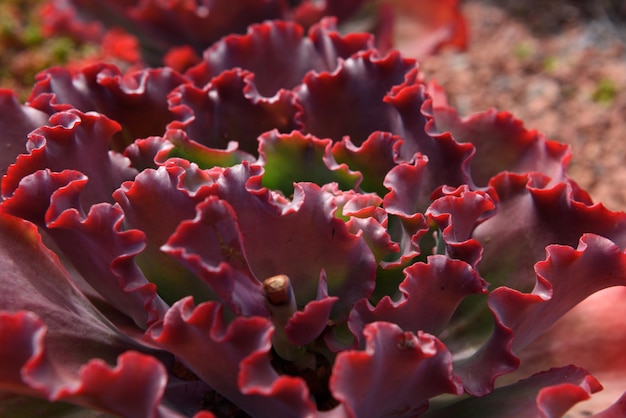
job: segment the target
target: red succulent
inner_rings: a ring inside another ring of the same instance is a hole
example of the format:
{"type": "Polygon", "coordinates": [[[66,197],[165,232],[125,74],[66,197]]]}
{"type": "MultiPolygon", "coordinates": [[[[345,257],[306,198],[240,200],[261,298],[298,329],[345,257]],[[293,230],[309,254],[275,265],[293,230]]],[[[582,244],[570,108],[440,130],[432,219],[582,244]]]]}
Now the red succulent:
{"type": "MultiPolygon", "coordinates": [[[[125,73],[110,64],[97,64],[78,71],[57,68],[41,73],[27,104],[21,105],[9,91],[1,91],[0,125],[5,146],[0,213],[0,389],[5,394],[0,404],[6,414],[23,413],[26,403],[43,414],[96,410],[127,417],[227,416],[288,417],[558,417],[602,387],[585,369],[565,363],[503,386],[495,380],[525,366],[526,350],[564,315],[589,296],[605,288],[626,285],[626,216],[597,205],[566,174],[570,148],[545,139],[509,114],[490,111],[462,118],[446,103],[440,87],[424,82],[414,62],[395,52],[380,54],[368,34],[339,35],[332,20],[325,19],[307,32],[296,23],[272,21],[251,26],[245,34],[227,36],[206,50],[202,61],[184,74],[166,67],[125,73]]],[[[600,418],[624,416],[624,396],[616,404],[592,411],[600,418]]]]}

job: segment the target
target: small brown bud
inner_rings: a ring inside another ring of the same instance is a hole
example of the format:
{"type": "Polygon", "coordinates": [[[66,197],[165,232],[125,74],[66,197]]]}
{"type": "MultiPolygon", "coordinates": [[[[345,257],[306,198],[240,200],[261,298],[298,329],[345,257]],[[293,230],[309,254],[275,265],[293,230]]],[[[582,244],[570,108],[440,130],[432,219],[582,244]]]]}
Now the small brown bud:
{"type": "Polygon", "coordinates": [[[281,305],[290,303],[291,289],[289,277],[282,274],[281,275],[277,275],[264,280],[263,284],[263,288],[265,295],[267,301],[273,305],[281,305]]]}

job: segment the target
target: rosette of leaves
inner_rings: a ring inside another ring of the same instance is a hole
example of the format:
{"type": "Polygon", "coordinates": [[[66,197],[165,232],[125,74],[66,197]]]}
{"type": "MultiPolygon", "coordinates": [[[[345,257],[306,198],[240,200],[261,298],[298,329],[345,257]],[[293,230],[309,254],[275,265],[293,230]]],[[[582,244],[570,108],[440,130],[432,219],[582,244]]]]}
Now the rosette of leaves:
{"type": "Polygon", "coordinates": [[[198,62],[203,51],[224,36],[231,34],[245,34],[249,25],[269,20],[289,20],[303,26],[306,30],[326,16],[333,16],[342,24],[342,31],[366,30],[376,34],[377,49],[387,51],[392,45],[397,34],[396,20],[401,23],[409,19],[415,28],[408,34],[403,34],[401,38],[411,37],[417,40],[399,40],[410,45],[410,50],[417,54],[429,54],[444,46],[465,48],[467,41],[466,25],[457,0],[434,1],[426,0],[261,0],[203,0],[199,1],[179,0],[49,0],[42,11],[42,22],[47,33],[68,35],[78,40],[100,41],[111,31],[118,36],[121,29],[136,37],[145,61],[150,66],[160,66],[164,63],[181,71],[198,62]],[[414,32],[420,26],[419,36],[414,32]]]}
{"type": "MultiPolygon", "coordinates": [[[[525,348],[586,297],[602,289],[626,284],[626,216],[597,205],[565,173],[571,150],[528,129],[509,114],[489,111],[461,119],[447,103],[439,86],[424,83],[415,62],[395,52],[382,56],[366,33],[341,36],[329,19],[307,32],[294,23],[272,22],[252,26],[245,35],[229,35],[206,51],[203,62],[183,75],[165,67],[125,73],[105,63],[74,72],[57,67],[41,74],[27,103],[22,106],[9,91],[0,92],[4,171],[0,220],[0,372],[1,406],[6,414],[103,413],[127,417],[234,416],[273,417],[558,417],[602,387],[584,368],[564,364],[501,387],[495,379],[519,369],[525,348]]],[[[625,412],[623,398],[595,417],[621,417],[625,412]]]]}

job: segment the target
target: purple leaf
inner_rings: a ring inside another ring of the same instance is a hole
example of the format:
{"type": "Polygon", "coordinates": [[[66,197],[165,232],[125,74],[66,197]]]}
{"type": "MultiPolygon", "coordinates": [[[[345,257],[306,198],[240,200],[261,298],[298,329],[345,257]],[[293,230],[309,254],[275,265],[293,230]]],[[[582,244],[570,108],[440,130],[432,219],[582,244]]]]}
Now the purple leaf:
{"type": "Polygon", "coordinates": [[[81,385],[76,388],[68,388],[59,394],[59,398],[70,397],[79,404],[82,399],[86,401],[99,409],[129,417],[141,418],[148,415],[159,416],[172,416],[168,412],[160,410],[159,404],[167,381],[167,376],[165,368],[156,358],[135,352],[128,351],[119,356],[117,365],[112,369],[105,363],[96,359],[92,360],[83,367],[80,372],[81,385]]]}
{"type": "Polygon", "coordinates": [[[509,173],[502,173],[491,180],[490,185],[495,191],[492,196],[496,202],[496,214],[476,227],[472,237],[479,241],[483,247],[483,257],[478,266],[483,277],[495,286],[502,284],[521,291],[529,291],[534,284],[533,265],[543,258],[546,246],[557,243],[575,247],[583,233],[593,233],[607,237],[622,247],[626,246],[626,214],[608,210],[600,204],[590,205],[584,198],[580,200],[577,191],[576,185],[568,182],[551,185],[549,179],[537,173],[533,174],[520,175],[509,173]]]}
{"type": "Polygon", "coordinates": [[[547,259],[536,264],[537,279],[532,293],[525,293],[506,287],[498,287],[489,295],[489,305],[495,317],[496,322],[494,332],[491,338],[476,354],[461,365],[458,371],[461,376],[471,376],[471,379],[464,379],[467,392],[474,394],[484,394],[492,389],[493,381],[497,376],[513,370],[518,367],[519,362],[514,355],[554,324],[558,319],[588,296],[600,290],[611,286],[626,285],[626,254],[610,240],[594,234],[584,234],[577,249],[562,245],[552,245],[547,247],[547,259]]]}
{"type": "Polygon", "coordinates": [[[370,295],[374,285],[376,267],[374,256],[363,239],[348,232],[345,222],[333,216],[336,210],[332,194],[311,183],[296,183],[293,197],[291,201],[262,187],[262,168],[245,163],[225,170],[219,181],[218,196],[228,202],[236,214],[250,268],[260,281],[281,273],[290,276],[299,304],[315,299],[320,272],[325,271],[328,279],[329,294],[340,297],[334,309],[337,315],[345,315],[354,301],[370,295]],[[272,241],[268,248],[268,236],[272,241]]]}
{"type": "Polygon", "coordinates": [[[353,144],[348,137],[344,137],[340,142],[336,142],[332,149],[333,156],[337,162],[346,164],[350,169],[361,173],[363,178],[361,183],[360,188],[368,192],[375,192],[382,197],[387,191],[383,185],[384,179],[388,172],[400,162],[397,159],[400,147],[402,143],[402,139],[389,133],[377,131],[373,133],[358,147],[353,144]]]}
{"type": "Polygon", "coordinates": [[[302,115],[303,131],[321,138],[329,138],[339,142],[344,136],[349,136],[352,143],[360,145],[375,131],[391,131],[398,116],[395,108],[382,100],[388,91],[404,82],[415,63],[411,60],[402,58],[399,53],[393,52],[381,59],[375,50],[369,50],[364,52],[359,52],[340,62],[339,67],[333,72],[310,73],[305,76],[303,85],[296,90],[297,97],[303,109],[302,115]]]}
{"type": "Polygon", "coordinates": [[[626,285],[626,254],[609,239],[593,234],[585,234],[581,238],[577,249],[562,245],[553,245],[546,247],[547,259],[536,264],[537,281],[531,295],[523,295],[510,289],[502,288],[491,293],[490,303],[500,321],[516,331],[512,349],[516,351],[522,348],[544,331],[561,316],[588,296],[607,287],[626,285]]]}
{"type": "Polygon", "coordinates": [[[87,299],[73,283],[53,253],[44,246],[35,227],[25,221],[0,212],[0,266],[2,271],[0,301],[0,361],[3,365],[0,371],[0,389],[32,396],[44,397],[50,400],[68,400],[92,407],[131,416],[142,416],[156,410],[165,384],[166,374],[160,361],[155,357],[124,351],[132,349],[150,352],[116,329],[87,299]],[[110,373],[102,360],[114,365],[119,354],[119,366],[110,373]],[[116,384],[102,384],[106,378],[117,379],[116,384]]]}
{"type": "Polygon", "coordinates": [[[393,241],[390,236],[387,229],[388,225],[388,217],[387,212],[381,207],[383,200],[377,195],[372,193],[368,194],[349,191],[335,194],[335,201],[342,217],[347,218],[346,225],[351,233],[362,236],[374,254],[379,263],[385,257],[391,254],[399,252],[400,248],[399,244],[393,241]]]}
{"type": "Polygon", "coordinates": [[[474,230],[479,223],[490,216],[495,208],[493,200],[485,192],[471,192],[467,186],[462,186],[456,189],[442,188],[441,192],[443,196],[436,199],[426,212],[427,216],[434,221],[442,232],[442,238],[446,245],[446,254],[449,258],[463,260],[475,267],[482,255],[482,247],[478,241],[471,238],[474,230]]]}
{"type": "Polygon", "coordinates": [[[397,325],[386,322],[376,322],[365,326],[366,347],[364,351],[343,351],[337,357],[330,382],[331,390],[335,398],[342,403],[346,411],[346,416],[363,418],[372,417],[417,417],[428,408],[430,398],[444,393],[461,394],[462,387],[452,371],[452,359],[450,354],[442,343],[431,335],[420,332],[416,334],[404,331],[397,325]]]}
{"type": "Polygon", "coordinates": [[[143,138],[153,135],[162,135],[165,131],[165,125],[175,117],[168,107],[167,96],[174,88],[186,82],[182,76],[169,68],[153,69],[146,69],[123,74],[115,65],[101,63],[86,67],[75,73],[60,67],[52,68],[38,75],[38,80],[28,100],[32,106],[50,114],[75,108],[83,112],[97,111],[121,124],[122,131],[116,134],[113,141],[113,149],[121,151],[136,138],[143,138]]]}
{"type": "Polygon", "coordinates": [[[385,260],[382,266],[386,268],[404,266],[415,257],[421,253],[419,242],[423,234],[429,231],[425,216],[420,212],[420,207],[426,204],[422,200],[422,184],[423,174],[428,162],[426,158],[418,155],[413,164],[402,163],[391,169],[385,178],[383,184],[390,191],[384,196],[383,205],[387,213],[394,216],[391,221],[396,223],[389,226],[392,238],[400,245],[400,256],[393,260],[385,260]]]}
{"type": "Polygon", "coordinates": [[[4,176],[10,164],[12,164],[20,153],[26,153],[25,141],[28,133],[38,127],[46,124],[48,119],[46,114],[38,110],[28,106],[21,106],[14,92],[8,90],[0,89],[0,118],[0,132],[2,132],[2,140],[1,144],[3,150],[0,156],[0,175],[4,176]]]}
{"type": "Polygon", "coordinates": [[[183,221],[172,236],[162,248],[165,253],[170,255],[189,268],[205,281],[227,306],[237,315],[256,315],[267,316],[262,289],[262,284],[254,275],[250,269],[243,243],[242,237],[237,224],[237,217],[232,208],[227,202],[220,200],[215,196],[211,196],[197,206],[197,213],[194,219],[183,221]]]}
{"type": "MultiPolygon", "coordinates": [[[[123,155],[130,160],[132,167],[140,171],[150,168],[156,169],[159,165],[164,163],[167,159],[167,155],[173,146],[173,143],[160,136],[153,136],[136,140],[125,149],[123,155]],[[156,161],[162,158],[165,158],[161,161],[156,161]]],[[[179,131],[173,131],[175,136],[183,136],[185,132],[179,131]]],[[[189,141],[187,137],[185,141],[189,141]]]]}
{"type": "MultiPolygon", "coordinates": [[[[626,315],[626,306],[623,302],[626,296],[626,286],[616,286],[594,293],[568,312],[544,333],[527,346],[518,352],[521,363],[519,369],[498,379],[498,385],[510,383],[543,370],[568,364],[574,364],[587,370],[602,383],[603,390],[590,399],[575,407],[570,414],[586,411],[600,411],[622,396],[626,387],[626,359],[623,355],[622,347],[626,344],[626,333],[615,332],[623,327],[623,319],[626,315]]],[[[614,406],[619,410],[619,402],[614,406]]]]}
{"type": "Polygon", "coordinates": [[[384,206],[388,213],[393,214],[408,219],[421,214],[421,207],[428,203],[421,200],[422,193],[420,187],[422,183],[424,172],[427,168],[429,160],[424,156],[418,155],[412,163],[405,163],[397,165],[390,169],[384,179],[383,184],[389,191],[384,197],[384,206]]]}
{"type": "Polygon", "coordinates": [[[64,255],[88,283],[95,290],[120,311],[132,318],[139,327],[144,327],[164,314],[167,305],[156,295],[156,287],[148,282],[133,261],[133,257],[143,249],[145,244],[145,235],[139,231],[122,231],[121,227],[123,214],[120,209],[105,203],[93,205],[86,216],[80,202],[80,195],[86,182],[85,177],[74,171],[67,170],[58,174],[47,171],[39,171],[32,175],[27,176],[11,198],[3,202],[2,207],[7,212],[29,217],[47,232],[64,255]],[[31,217],[29,205],[34,201],[39,203],[38,213],[31,217]],[[50,206],[46,211],[47,201],[50,206]]]}
{"type": "Polygon", "coordinates": [[[258,147],[257,138],[264,132],[276,129],[282,132],[287,132],[300,127],[296,120],[296,115],[299,110],[292,93],[288,91],[281,91],[271,98],[262,97],[256,90],[256,79],[252,73],[238,69],[224,71],[212,79],[210,83],[201,89],[189,83],[175,90],[170,97],[170,109],[176,115],[175,120],[168,124],[168,129],[183,129],[192,140],[211,148],[226,149],[231,141],[237,141],[240,148],[250,154],[255,155],[258,147]],[[240,115],[247,115],[243,119],[240,115]]]}
{"type": "Polygon", "coordinates": [[[525,128],[522,122],[509,113],[492,110],[474,114],[466,118],[460,118],[456,110],[448,105],[442,88],[433,83],[428,86],[430,91],[436,99],[432,111],[434,118],[433,129],[440,133],[450,132],[456,141],[473,144],[477,152],[471,158],[471,172],[473,183],[485,187],[491,178],[502,171],[518,173],[540,172],[551,178],[553,182],[566,180],[565,170],[571,157],[571,151],[568,145],[547,140],[542,134],[525,128]]]}
{"type": "Polygon", "coordinates": [[[148,331],[146,338],[154,344],[175,354],[196,374],[225,397],[244,408],[246,412],[256,417],[274,417],[278,414],[284,416],[305,416],[312,413],[317,409],[308,397],[308,391],[303,379],[286,376],[279,376],[270,363],[268,354],[271,348],[271,338],[272,326],[268,319],[257,317],[237,317],[226,326],[220,305],[214,302],[207,302],[194,307],[191,298],[185,298],[174,305],[167,314],[162,324],[157,324],[148,331]]]}
{"type": "MultiPolygon", "coordinates": [[[[91,357],[102,357],[112,361],[122,349],[134,348],[130,340],[115,330],[111,324],[100,314],[80,291],[60,265],[57,256],[44,246],[35,226],[21,219],[0,212],[0,262],[2,266],[0,305],[5,312],[27,311],[36,312],[43,318],[48,329],[46,341],[50,355],[54,357],[67,351],[72,354],[63,356],[65,362],[64,367],[76,371],[80,365],[91,357]],[[81,346],[85,350],[76,350],[81,346]]],[[[11,344],[3,345],[10,350],[11,344]]],[[[33,314],[24,314],[30,318],[33,314]]]]}
{"type": "Polygon", "coordinates": [[[469,418],[494,418],[498,417],[523,418],[531,417],[550,418],[561,418],[576,403],[587,399],[602,388],[598,381],[582,369],[571,366],[559,368],[540,373],[514,384],[497,389],[493,392],[483,397],[466,399],[447,407],[424,414],[423,418],[443,418],[461,416],[469,418]]]}
{"type": "Polygon", "coordinates": [[[93,113],[86,114],[75,110],[57,113],[51,116],[49,122],[51,126],[43,126],[32,132],[26,145],[29,153],[20,155],[15,163],[11,165],[2,183],[2,194],[6,200],[13,195],[22,180],[29,175],[45,169],[55,172],[70,169],[80,171],[90,179],[81,195],[81,202],[87,208],[96,202],[110,202],[112,192],[124,181],[133,178],[137,171],[129,167],[129,160],[119,154],[109,151],[109,143],[113,134],[120,128],[118,124],[102,115],[93,113]]]}
{"type": "MultiPolygon", "coordinates": [[[[393,106],[397,114],[397,121],[392,132],[404,140],[399,150],[401,159],[410,163],[418,152],[427,157],[428,164],[423,176],[419,202],[423,202],[421,208],[425,210],[431,194],[441,186],[457,187],[470,182],[469,162],[474,149],[471,143],[460,144],[450,134],[438,132],[435,128],[435,116],[432,108],[433,102],[424,85],[418,82],[412,82],[409,78],[404,84],[394,87],[385,97],[385,102],[393,106]]],[[[411,74],[413,78],[418,76],[413,74],[414,69],[411,74]]]]}
{"type": "Polygon", "coordinates": [[[371,36],[367,34],[353,34],[343,37],[336,30],[334,20],[327,19],[312,27],[307,37],[301,26],[288,22],[275,21],[250,26],[246,35],[230,35],[219,41],[205,51],[203,62],[187,72],[187,76],[194,80],[196,84],[202,86],[223,72],[235,68],[241,68],[254,74],[254,84],[262,96],[272,97],[281,89],[292,89],[302,82],[303,77],[310,71],[334,71],[340,58],[344,59],[361,50],[371,49],[373,45],[371,36]]]}
{"type": "Polygon", "coordinates": [[[318,291],[317,299],[307,303],[302,311],[298,311],[289,319],[285,328],[286,335],[291,343],[297,346],[304,346],[311,343],[321,335],[328,325],[332,307],[339,298],[328,296],[325,274],[322,274],[318,291]]]}
{"type": "MultiPolygon", "coordinates": [[[[78,370],[68,361],[68,357],[83,357],[87,354],[94,355],[95,336],[92,329],[90,336],[94,341],[88,342],[82,349],[68,344],[63,352],[58,352],[55,342],[58,338],[49,341],[46,325],[33,314],[21,311],[13,314],[0,311],[0,360],[4,366],[0,374],[0,388],[27,395],[46,398],[50,401],[69,401],[111,413],[138,418],[147,416],[164,417],[176,416],[167,409],[159,405],[161,400],[167,379],[165,368],[155,357],[132,351],[123,352],[118,358],[116,368],[111,368],[102,360],[92,358],[78,370]],[[88,348],[89,352],[79,356],[67,355],[88,348]]],[[[107,347],[112,354],[111,347],[107,347]]],[[[71,339],[76,343],[76,338],[71,339]]]]}
{"type": "Polygon", "coordinates": [[[163,137],[155,136],[136,140],[124,150],[124,154],[131,162],[131,166],[140,171],[150,168],[155,169],[162,165],[167,165],[170,159],[174,160],[176,165],[183,165],[194,162],[200,169],[210,169],[214,167],[228,167],[244,161],[254,161],[256,158],[246,152],[239,150],[236,142],[229,143],[227,149],[220,149],[210,148],[190,139],[184,131],[176,129],[168,129],[163,137]]]}
{"type": "MultiPolygon", "coordinates": [[[[203,169],[209,169],[215,167],[229,167],[244,161],[254,161],[256,158],[246,152],[239,149],[239,144],[233,141],[228,143],[226,149],[222,149],[210,148],[190,139],[184,131],[169,129],[161,140],[160,145],[156,146],[157,139],[153,139],[152,150],[145,146],[142,158],[145,162],[150,156],[154,157],[148,161],[161,165],[166,163],[168,159],[173,158],[183,159],[196,164],[203,169]]],[[[131,153],[130,146],[126,152],[131,153]]],[[[135,141],[135,144],[140,144],[140,141],[135,141]]],[[[141,145],[138,150],[141,152],[141,145]]]]}
{"type": "Polygon", "coordinates": [[[127,228],[133,228],[143,232],[146,236],[146,248],[135,258],[143,273],[151,282],[156,284],[160,295],[171,303],[188,295],[193,295],[200,301],[212,299],[214,295],[203,281],[189,271],[174,258],[161,250],[182,221],[193,219],[196,215],[196,206],[206,198],[214,193],[216,186],[213,179],[203,171],[183,160],[179,160],[180,165],[169,164],[156,170],[148,169],[137,175],[134,181],[125,183],[114,193],[114,197],[124,212],[124,220],[127,228]]]}
{"type": "Polygon", "coordinates": [[[436,335],[443,331],[461,301],[467,296],[474,294],[487,294],[487,284],[468,263],[457,260],[451,260],[442,255],[428,256],[428,263],[415,263],[404,269],[405,280],[399,285],[400,298],[394,301],[388,296],[383,297],[374,307],[365,299],[358,301],[350,315],[349,325],[355,336],[359,337],[363,328],[366,324],[378,321],[386,321],[396,324],[404,330],[412,332],[424,331],[436,335]]]}

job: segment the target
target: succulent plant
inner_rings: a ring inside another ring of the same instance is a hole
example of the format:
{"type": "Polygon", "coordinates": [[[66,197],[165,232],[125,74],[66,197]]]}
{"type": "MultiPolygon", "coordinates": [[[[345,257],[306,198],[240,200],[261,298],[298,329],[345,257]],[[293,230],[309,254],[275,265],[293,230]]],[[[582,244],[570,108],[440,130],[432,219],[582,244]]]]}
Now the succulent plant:
{"type": "MultiPolygon", "coordinates": [[[[3,178],[0,211],[0,388],[4,413],[108,413],[126,417],[231,416],[276,417],[558,417],[602,387],[584,368],[565,364],[502,386],[495,379],[518,370],[526,348],[583,299],[605,288],[626,285],[626,213],[610,211],[596,203],[565,173],[571,150],[527,128],[509,113],[489,111],[462,118],[447,104],[441,87],[423,80],[415,61],[394,52],[379,54],[369,34],[339,35],[333,19],[323,19],[306,33],[299,24],[275,21],[252,25],[244,35],[230,35],[210,46],[199,64],[183,74],[166,67],[124,73],[111,64],[98,64],[76,71],[56,67],[40,74],[27,104],[20,104],[10,91],[0,91],[3,178]]],[[[624,396],[595,417],[622,417],[626,412],[624,396]]]]}

